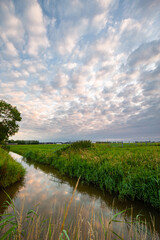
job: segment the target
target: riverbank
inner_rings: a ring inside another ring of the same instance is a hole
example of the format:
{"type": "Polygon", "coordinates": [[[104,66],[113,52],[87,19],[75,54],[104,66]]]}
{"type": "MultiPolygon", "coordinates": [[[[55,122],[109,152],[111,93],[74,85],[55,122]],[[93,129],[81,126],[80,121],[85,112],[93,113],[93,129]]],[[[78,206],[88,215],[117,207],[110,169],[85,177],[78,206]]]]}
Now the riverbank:
{"type": "Polygon", "coordinates": [[[0,188],[4,188],[20,180],[25,174],[25,170],[21,165],[21,164],[17,162],[9,155],[7,151],[6,151],[1,148],[0,149],[0,188]]]}
{"type": "Polygon", "coordinates": [[[46,146],[46,151],[44,145],[32,146],[33,145],[23,146],[11,146],[11,150],[24,156],[29,160],[45,164],[50,165],[59,170],[62,174],[66,174],[72,177],[77,177],[81,176],[81,180],[89,183],[90,182],[98,186],[102,189],[110,192],[114,192],[118,194],[120,198],[138,199],[160,210],[160,146],[144,146],[134,147],[134,145],[121,147],[111,147],[106,144],[93,144],[89,147],[85,148],[74,148],[71,144],[68,148],[66,145],[64,149],[62,145],[60,149],[55,151],[53,145],[49,146],[46,146]]]}

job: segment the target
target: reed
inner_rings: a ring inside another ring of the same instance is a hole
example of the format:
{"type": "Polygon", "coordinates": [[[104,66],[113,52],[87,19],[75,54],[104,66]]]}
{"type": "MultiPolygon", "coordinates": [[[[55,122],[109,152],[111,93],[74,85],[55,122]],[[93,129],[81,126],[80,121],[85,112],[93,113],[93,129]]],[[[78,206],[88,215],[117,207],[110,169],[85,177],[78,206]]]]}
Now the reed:
{"type": "MultiPolygon", "coordinates": [[[[112,215],[111,217],[106,218],[102,211],[97,218],[93,208],[94,202],[92,203],[87,212],[83,207],[76,208],[76,213],[75,218],[71,220],[67,219],[68,215],[68,212],[70,208],[70,204],[73,200],[74,196],[78,183],[77,183],[66,210],[64,206],[61,206],[57,214],[52,213],[52,215],[47,219],[40,215],[39,211],[37,206],[30,210],[24,215],[23,211],[24,207],[23,204],[19,211],[15,208],[14,203],[8,195],[9,200],[7,203],[9,207],[13,209],[13,213],[6,213],[1,215],[0,226],[0,239],[2,240],[6,239],[19,240],[39,240],[43,239],[48,240],[72,240],[70,239],[81,240],[95,239],[108,240],[117,239],[126,240],[130,239],[139,240],[158,240],[160,239],[154,228],[154,221],[152,218],[152,225],[148,225],[147,222],[141,220],[141,218],[138,214],[136,218],[131,217],[131,220],[125,219],[125,215],[127,211],[133,212],[133,209],[127,209],[112,215]],[[122,222],[121,218],[122,214],[124,219],[122,222]]],[[[75,211],[72,208],[71,211],[75,211]]]]}
{"type": "Polygon", "coordinates": [[[79,177],[75,187],[71,198],[69,202],[64,216],[62,226],[61,224],[60,234],[60,236],[64,228],[64,224],[67,216],[68,214],[69,209],[72,202],[77,188],[79,183],[80,177],[79,177]]]}

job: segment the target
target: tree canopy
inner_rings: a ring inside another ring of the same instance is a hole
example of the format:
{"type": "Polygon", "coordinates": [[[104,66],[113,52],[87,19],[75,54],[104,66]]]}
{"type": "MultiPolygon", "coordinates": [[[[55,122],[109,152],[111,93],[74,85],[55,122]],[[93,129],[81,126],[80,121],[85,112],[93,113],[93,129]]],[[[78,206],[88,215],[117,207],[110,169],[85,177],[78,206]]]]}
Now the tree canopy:
{"type": "Polygon", "coordinates": [[[16,107],[14,107],[10,104],[5,102],[6,101],[0,100],[0,142],[1,142],[8,139],[10,135],[11,136],[14,135],[19,129],[19,125],[18,127],[17,121],[21,121],[21,115],[19,111],[18,111],[16,107]]]}

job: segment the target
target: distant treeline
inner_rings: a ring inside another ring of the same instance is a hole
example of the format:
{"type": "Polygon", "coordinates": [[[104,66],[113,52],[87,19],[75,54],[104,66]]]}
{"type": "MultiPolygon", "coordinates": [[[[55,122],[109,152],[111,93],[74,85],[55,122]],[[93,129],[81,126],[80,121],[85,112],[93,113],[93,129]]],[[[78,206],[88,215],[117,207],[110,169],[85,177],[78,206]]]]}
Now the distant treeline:
{"type": "Polygon", "coordinates": [[[30,144],[39,144],[39,141],[35,140],[8,140],[8,144],[12,144],[10,145],[15,144],[19,145],[30,144]]]}
{"type": "MultiPolygon", "coordinates": [[[[124,146],[129,144],[130,145],[137,145],[135,146],[142,145],[160,145],[160,142],[150,141],[139,141],[124,143],[126,142],[120,141],[115,142],[113,141],[97,141],[93,143],[103,144],[107,144],[111,146],[117,146],[121,145],[121,146],[125,145],[124,146]]],[[[20,145],[37,144],[70,144],[80,142],[82,141],[76,141],[70,142],[72,141],[66,142],[40,142],[37,140],[8,140],[8,144],[11,145],[20,145]]]]}

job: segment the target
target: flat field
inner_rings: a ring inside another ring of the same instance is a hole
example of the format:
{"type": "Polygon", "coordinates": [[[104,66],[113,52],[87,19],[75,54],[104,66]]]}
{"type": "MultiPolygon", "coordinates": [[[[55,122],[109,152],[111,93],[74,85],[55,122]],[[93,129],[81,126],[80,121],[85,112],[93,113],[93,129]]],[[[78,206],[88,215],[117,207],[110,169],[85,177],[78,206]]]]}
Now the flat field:
{"type": "Polygon", "coordinates": [[[124,144],[120,143],[116,144],[100,144],[93,144],[89,147],[85,148],[75,148],[70,145],[27,145],[14,145],[10,146],[12,151],[20,154],[30,160],[50,165],[59,170],[62,174],[66,174],[72,177],[77,177],[81,176],[81,180],[87,182],[91,182],[106,191],[115,192],[122,198],[140,199],[148,204],[160,209],[160,147],[158,143],[136,144],[124,144]]]}
{"type": "Polygon", "coordinates": [[[61,144],[36,144],[38,145],[34,144],[36,145],[10,145],[10,150],[13,151],[19,151],[16,153],[20,152],[18,153],[23,155],[25,153],[23,152],[29,151],[31,151],[29,150],[36,152],[34,151],[39,151],[44,153],[45,152],[52,152],[52,153],[57,150],[68,145],[64,144],[63,145],[61,144]]]}

